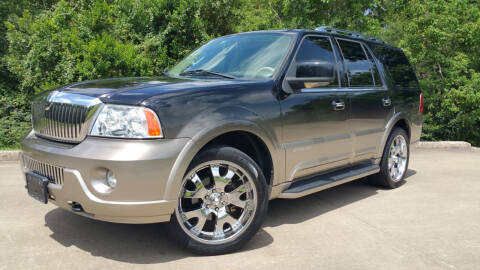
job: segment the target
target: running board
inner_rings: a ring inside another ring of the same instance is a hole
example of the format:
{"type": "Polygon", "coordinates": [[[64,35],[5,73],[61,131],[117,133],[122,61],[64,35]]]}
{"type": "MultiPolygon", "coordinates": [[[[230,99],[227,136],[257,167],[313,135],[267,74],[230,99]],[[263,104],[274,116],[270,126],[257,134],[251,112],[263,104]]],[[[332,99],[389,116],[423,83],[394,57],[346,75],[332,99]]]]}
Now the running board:
{"type": "Polygon", "coordinates": [[[372,164],[364,165],[358,165],[333,172],[321,175],[315,176],[302,180],[295,181],[285,190],[280,194],[278,198],[284,198],[291,199],[298,198],[304,196],[345,183],[367,176],[373,174],[378,173],[380,169],[379,165],[372,164]]]}

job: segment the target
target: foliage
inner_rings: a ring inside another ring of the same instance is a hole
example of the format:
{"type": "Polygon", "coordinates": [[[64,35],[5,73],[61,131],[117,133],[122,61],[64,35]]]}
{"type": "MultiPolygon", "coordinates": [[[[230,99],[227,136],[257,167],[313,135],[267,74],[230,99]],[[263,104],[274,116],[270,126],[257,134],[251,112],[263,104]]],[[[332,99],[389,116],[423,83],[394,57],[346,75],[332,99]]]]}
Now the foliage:
{"type": "Polygon", "coordinates": [[[461,140],[468,141],[475,145],[480,145],[480,34],[480,12],[478,1],[474,0],[438,1],[433,0],[415,1],[404,0],[391,2],[382,8],[390,10],[392,15],[385,19],[388,26],[385,36],[395,44],[404,49],[416,69],[426,101],[423,138],[430,140],[461,140]]]}
{"type": "Polygon", "coordinates": [[[19,82],[16,77],[9,69],[3,58],[4,54],[7,52],[8,42],[5,34],[7,30],[6,26],[3,22],[10,18],[11,19],[15,16],[22,14],[24,9],[32,9],[39,12],[50,7],[54,1],[50,0],[35,1],[21,0],[4,0],[0,2],[0,104],[2,104],[0,108],[0,148],[17,148],[19,140],[30,129],[29,98],[28,93],[17,90],[19,82]]]}
{"type": "Polygon", "coordinates": [[[0,6],[0,49],[0,91],[2,106],[0,110],[0,146],[16,146],[21,135],[29,128],[28,103],[33,94],[43,89],[54,88],[67,83],[90,79],[126,76],[150,76],[159,74],[189,52],[211,38],[237,32],[267,29],[296,28],[314,28],[320,25],[328,25],[372,34],[383,38],[405,50],[416,70],[426,98],[426,110],[424,130],[424,139],[437,140],[465,140],[480,146],[480,34],[480,13],[477,0],[424,1],[398,0],[176,0],[45,0],[39,1],[17,0],[3,0],[0,6]]]}

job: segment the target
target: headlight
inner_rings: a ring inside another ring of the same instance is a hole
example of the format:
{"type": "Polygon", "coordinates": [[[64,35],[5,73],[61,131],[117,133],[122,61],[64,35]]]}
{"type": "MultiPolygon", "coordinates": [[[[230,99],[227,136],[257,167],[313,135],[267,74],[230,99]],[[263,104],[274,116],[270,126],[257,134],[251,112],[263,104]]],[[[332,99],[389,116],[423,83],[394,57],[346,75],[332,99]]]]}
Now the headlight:
{"type": "Polygon", "coordinates": [[[147,108],[135,106],[115,105],[108,105],[104,105],[95,122],[90,132],[90,135],[98,136],[111,137],[136,138],[162,138],[163,135],[159,120],[155,113],[151,110],[147,108]]]}

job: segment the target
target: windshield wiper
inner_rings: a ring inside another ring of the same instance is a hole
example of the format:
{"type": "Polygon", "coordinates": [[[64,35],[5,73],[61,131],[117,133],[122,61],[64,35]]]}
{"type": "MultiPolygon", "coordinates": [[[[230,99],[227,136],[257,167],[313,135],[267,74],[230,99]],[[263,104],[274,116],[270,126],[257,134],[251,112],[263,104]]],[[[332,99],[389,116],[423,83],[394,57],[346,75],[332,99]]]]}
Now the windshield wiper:
{"type": "Polygon", "coordinates": [[[237,79],[236,77],[222,73],[214,71],[207,70],[201,69],[197,69],[193,70],[190,70],[182,72],[179,74],[180,76],[197,75],[212,75],[219,76],[224,78],[233,79],[237,79]]]}

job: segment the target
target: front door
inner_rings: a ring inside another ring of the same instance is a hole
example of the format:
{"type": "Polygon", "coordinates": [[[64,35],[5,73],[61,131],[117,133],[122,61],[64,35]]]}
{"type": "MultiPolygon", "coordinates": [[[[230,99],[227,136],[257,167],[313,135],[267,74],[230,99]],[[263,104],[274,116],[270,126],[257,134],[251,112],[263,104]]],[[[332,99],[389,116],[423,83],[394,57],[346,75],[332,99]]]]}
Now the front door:
{"type": "MultiPolygon", "coordinates": [[[[291,181],[298,178],[332,168],[348,164],[352,151],[351,137],[346,126],[348,107],[348,89],[340,90],[339,73],[335,70],[335,79],[330,82],[322,82],[304,83],[300,90],[295,91],[281,102],[281,106],[283,122],[283,138],[282,145],[286,152],[286,180],[291,181]]],[[[331,38],[327,36],[307,35],[303,39],[287,73],[287,77],[301,77],[300,71],[296,68],[302,63],[315,62],[331,62],[335,68],[339,56],[334,50],[331,38]]]]}

